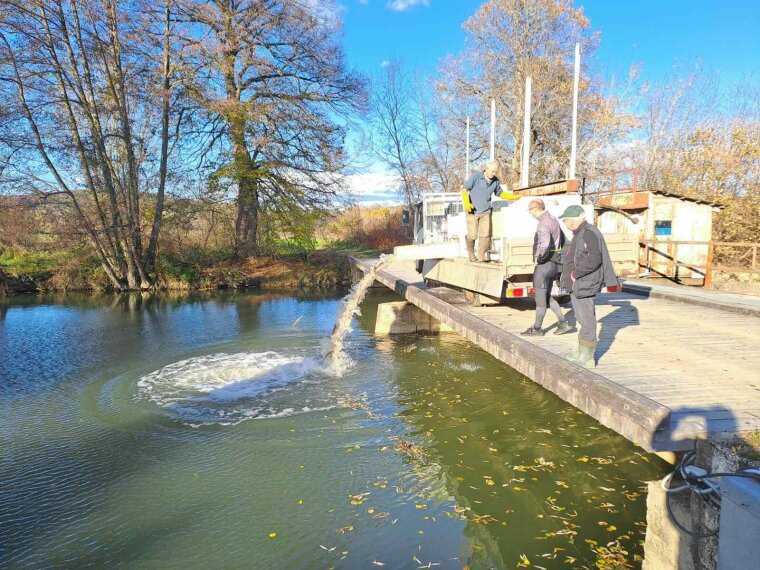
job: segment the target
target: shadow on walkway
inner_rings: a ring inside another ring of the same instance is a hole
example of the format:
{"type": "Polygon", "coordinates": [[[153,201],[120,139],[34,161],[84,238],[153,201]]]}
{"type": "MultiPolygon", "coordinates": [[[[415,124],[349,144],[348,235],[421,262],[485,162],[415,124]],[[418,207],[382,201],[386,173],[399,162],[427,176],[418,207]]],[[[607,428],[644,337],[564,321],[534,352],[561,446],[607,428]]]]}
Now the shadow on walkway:
{"type": "Polygon", "coordinates": [[[626,327],[640,325],[639,312],[637,308],[632,304],[630,300],[622,299],[617,299],[606,302],[605,304],[614,307],[614,310],[605,316],[599,319],[600,327],[598,334],[598,343],[595,355],[598,362],[609,350],[614,342],[617,334],[620,330],[626,327]]]}

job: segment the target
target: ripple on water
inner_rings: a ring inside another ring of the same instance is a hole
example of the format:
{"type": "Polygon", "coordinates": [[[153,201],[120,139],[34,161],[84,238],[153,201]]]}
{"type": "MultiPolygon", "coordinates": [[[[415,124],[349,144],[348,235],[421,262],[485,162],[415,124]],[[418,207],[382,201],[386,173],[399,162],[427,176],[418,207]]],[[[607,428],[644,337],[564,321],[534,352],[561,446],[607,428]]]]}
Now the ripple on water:
{"type": "Polygon", "coordinates": [[[300,398],[292,393],[300,389],[308,397],[308,385],[318,383],[330,374],[318,360],[302,356],[281,354],[273,351],[229,354],[221,353],[196,357],[173,363],[140,378],[137,383],[137,398],[155,404],[172,413],[177,419],[192,425],[233,425],[248,419],[281,417],[313,411],[330,409],[326,402],[322,405],[311,397],[300,398]],[[290,392],[287,398],[277,396],[285,392],[290,392]]]}

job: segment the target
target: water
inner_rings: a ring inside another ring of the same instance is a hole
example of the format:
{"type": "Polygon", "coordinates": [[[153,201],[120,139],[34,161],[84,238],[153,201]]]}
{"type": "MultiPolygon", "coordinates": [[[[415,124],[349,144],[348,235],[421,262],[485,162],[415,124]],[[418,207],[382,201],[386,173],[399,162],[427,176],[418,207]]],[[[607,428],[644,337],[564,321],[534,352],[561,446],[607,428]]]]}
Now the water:
{"type": "Polygon", "coordinates": [[[322,366],[322,342],[331,335],[341,303],[340,295],[309,297],[233,294],[177,298],[106,297],[14,298],[0,307],[0,567],[253,568],[377,568],[413,568],[439,562],[434,568],[513,568],[526,561],[547,568],[595,567],[603,559],[609,568],[639,566],[646,508],[642,481],[664,476],[666,466],[455,335],[384,338],[372,336],[376,304],[394,296],[370,294],[345,341],[346,368],[342,376],[322,366]]]}
{"type": "Polygon", "coordinates": [[[344,298],[339,311],[334,329],[324,351],[326,364],[329,368],[337,373],[343,373],[350,360],[346,359],[344,342],[345,337],[351,330],[351,324],[354,317],[361,314],[360,306],[373,283],[377,272],[389,264],[395,259],[393,255],[383,255],[359,281],[355,283],[350,292],[344,298]]]}

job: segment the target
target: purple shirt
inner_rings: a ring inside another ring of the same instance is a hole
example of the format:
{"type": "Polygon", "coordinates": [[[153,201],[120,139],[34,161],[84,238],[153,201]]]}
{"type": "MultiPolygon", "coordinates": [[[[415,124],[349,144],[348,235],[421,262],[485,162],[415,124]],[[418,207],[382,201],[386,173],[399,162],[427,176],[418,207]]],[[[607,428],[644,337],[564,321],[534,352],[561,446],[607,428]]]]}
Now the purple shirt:
{"type": "Polygon", "coordinates": [[[535,259],[541,258],[549,248],[556,247],[561,243],[560,240],[561,229],[558,220],[546,210],[538,219],[537,238],[535,255],[535,259]]]}

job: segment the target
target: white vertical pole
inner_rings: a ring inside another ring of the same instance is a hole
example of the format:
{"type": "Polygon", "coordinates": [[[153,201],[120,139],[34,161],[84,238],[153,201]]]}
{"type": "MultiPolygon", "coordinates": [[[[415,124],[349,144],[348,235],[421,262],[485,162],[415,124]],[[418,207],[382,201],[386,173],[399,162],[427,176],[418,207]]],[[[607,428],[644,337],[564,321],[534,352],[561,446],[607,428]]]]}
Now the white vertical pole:
{"type": "Polygon", "coordinates": [[[495,160],[495,122],[496,118],[495,111],[495,99],[491,99],[491,121],[490,128],[491,126],[490,135],[490,160],[495,160]]]}
{"type": "Polygon", "coordinates": [[[466,123],[466,140],[465,173],[465,180],[468,180],[470,175],[470,118],[468,115],[466,123]]]}
{"type": "Polygon", "coordinates": [[[531,102],[531,96],[532,82],[530,77],[527,77],[525,87],[524,122],[524,127],[522,151],[521,180],[519,185],[523,188],[528,187],[529,183],[529,167],[530,145],[530,124],[531,102]]]}
{"type": "Polygon", "coordinates": [[[576,159],[577,137],[577,115],[578,99],[579,83],[580,61],[580,46],[576,42],[575,51],[574,82],[573,97],[572,122],[572,134],[570,160],[569,171],[569,179],[574,179],[576,175],[576,159]]]}

